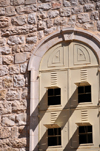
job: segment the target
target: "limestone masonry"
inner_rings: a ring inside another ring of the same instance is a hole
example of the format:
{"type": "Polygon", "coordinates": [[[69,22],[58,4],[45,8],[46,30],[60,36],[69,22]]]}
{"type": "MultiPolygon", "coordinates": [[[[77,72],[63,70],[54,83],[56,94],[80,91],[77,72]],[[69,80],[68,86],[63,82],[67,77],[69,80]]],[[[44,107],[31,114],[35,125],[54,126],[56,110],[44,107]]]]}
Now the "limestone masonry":
{"type": "Polygon", "coordinates": [[[100,0],[0,0],[0,151],[29,151],[29,128],[30,116],[30,74],[28,70],[28,64],[31,56],[38,44],[44,39],[51,34],[55,32],[64,28],[68,28],[72,27],[78,29],[88,31],[99,38],[100,38],[100,0]]]}

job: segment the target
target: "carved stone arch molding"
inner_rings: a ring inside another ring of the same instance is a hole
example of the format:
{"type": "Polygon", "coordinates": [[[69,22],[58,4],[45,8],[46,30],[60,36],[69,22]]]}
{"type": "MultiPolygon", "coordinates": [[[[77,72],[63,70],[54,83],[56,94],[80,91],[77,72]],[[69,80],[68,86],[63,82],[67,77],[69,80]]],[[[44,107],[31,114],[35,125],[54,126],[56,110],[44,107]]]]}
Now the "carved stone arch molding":
{"type": "Polygon", "coordinates": [[[45,39],[37,46],[35,50],[33,50],[32,55],[29,62],[28,70],[31,71],[30,86],[30,147],[29,145],[30,151],[38,151],[38,111],[39,93],[39,79],[38,81],[39,73],[39,68],[41,60],[44,55],[48,49],[49,49],[56,44],[63,41],[72,41],[74,40],[79,41],[91,47],[95,54],[98,60],[98,64],[100,64],[100,39],[94,35],[86,31],[74,29],[75,28],[70,28],[66,29],[63,29],[52,34],[45,39]]]}

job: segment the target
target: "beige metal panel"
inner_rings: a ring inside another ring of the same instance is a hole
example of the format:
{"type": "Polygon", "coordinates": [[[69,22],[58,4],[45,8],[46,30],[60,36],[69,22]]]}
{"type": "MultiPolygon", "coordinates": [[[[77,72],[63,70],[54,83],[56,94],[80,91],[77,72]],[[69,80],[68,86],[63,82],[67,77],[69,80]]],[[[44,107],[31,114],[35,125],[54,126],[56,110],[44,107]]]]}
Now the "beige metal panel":
{"type": "Polygon", "coordinates": [[[70,50],[69,53],[69,59],[70,57],[69,62],[69,67],[78,67],[82,66],[80,67],[85,66],[98,65],[98,62],[96,56],[92,50],[91,48],[86,45],[82,44],[84,43],[78,42],[72,42],[69,47],[70,47],[69,50],[70,50]]]}

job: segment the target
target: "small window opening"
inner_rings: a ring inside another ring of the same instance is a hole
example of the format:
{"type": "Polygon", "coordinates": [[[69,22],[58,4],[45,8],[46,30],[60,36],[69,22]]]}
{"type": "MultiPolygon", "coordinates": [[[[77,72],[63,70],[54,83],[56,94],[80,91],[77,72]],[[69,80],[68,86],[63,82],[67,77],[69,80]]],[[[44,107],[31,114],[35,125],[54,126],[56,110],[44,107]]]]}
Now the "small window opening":
{"type": "Polygon", "coordinates": [[[51,129],[48,129],[48,146],[54,146],[61,145],[61,128],[55,128],[51,129]]]}
{"type": "Polygon", "coordinates": [[[80,126],[79,129],[79,144],[93,143],[92,136],[92,126],[80,126]]]}
{"type": "Polygon", "coordinates": [[[53,89],[48,89],[48,105],[57,105],[61,104],[61,89],[59,88],[55,88],[53,89]]]}
{"type": "Polygon", "coordinates": [[[79,104],[81,102],[91,102],[91,86],[79,86],[78,89],[78,100],[79,104]]]}

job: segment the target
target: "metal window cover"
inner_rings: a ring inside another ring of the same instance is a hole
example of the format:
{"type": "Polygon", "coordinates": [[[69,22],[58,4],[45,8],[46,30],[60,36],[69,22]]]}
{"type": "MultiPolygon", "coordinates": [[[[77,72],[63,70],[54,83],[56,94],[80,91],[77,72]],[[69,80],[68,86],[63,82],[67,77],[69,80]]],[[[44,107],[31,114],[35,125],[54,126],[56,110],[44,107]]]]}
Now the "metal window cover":
{"type": "Polygon", "coordinates": [[[61,127],[57,124],[45,124],[43,125],[47,128],[59,128],[61,127]]]}
{"type": "Polygon", "coordinates": [[[83,81],[79,82],[74,83],[78,86],[87,86],[92,85],[88,82],[86,81],[83,81]]]}
{"type": "Polygon", "coordinates": [[[74,123],[77,124],[79,126],[88,126],[93,125],[89,122],[80,122],[78,123],[74,123]]]}

